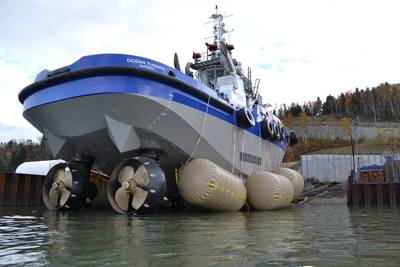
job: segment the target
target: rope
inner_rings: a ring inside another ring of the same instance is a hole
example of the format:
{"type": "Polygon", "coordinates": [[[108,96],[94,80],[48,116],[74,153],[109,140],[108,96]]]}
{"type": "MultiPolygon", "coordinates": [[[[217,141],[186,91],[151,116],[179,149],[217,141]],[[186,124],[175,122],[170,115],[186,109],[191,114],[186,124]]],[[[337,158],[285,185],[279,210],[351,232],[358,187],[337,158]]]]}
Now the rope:
{"type": "Polygon", "coordinates": [[[239,192],[231,191],[228,187],[224,187],[224,185],[219,183],[216,181],[213,180],[208,183],[208,186],[213,189],[221,192],[225,194],[230,197],[239,199],[241,201],[245,201],[246,199],[245,195],[243,193],[239,192]]]}
{"type": "Polygon", "coordinates": [[[230,173],[234,174],[235,165],[235,161],[236,145],[235,146],[236,142],[236,131],[235,127],[236,123],[236,112],[234,112],[234,116],[233,131],[233,151],[232,168],[232,172],[230,173]]]}
{"type": "Polygon", "coordinates": [[[233,155],[232,166],[233,164],[232,170],[232,174],[234,174],[235,165],[236,153],[236,147],[239,152],[239,158],[240,174],[240,178],[243,178],[243,162],[240,157],[240,153],[243,153],[244,151],[244,140],[245,132],[243,129],[242,134],[242,145],[240,149],[240,145],[239,136],[236,136],[237,132],[236,119],[236,112],[234,112],[234,116],[233,133],[233,155]]]}
{"type": "MultiPolygon", "coordinates": [[[[241,152],[244,153],[244,146],[245,136],[245,132],[243,129],[242,134],[242,143],[241,152]]],[[[243,179],[243,162],[244,161],[240,160],[240,165],[241,170],[240,177],[241,178],[243,179]]],[[[239,159],[240,159],[240,155],[239,154],[239,159]]]]}
{"type": "MultiPolygon", "coordinates": [[[[262,160],[261,151],[262,153],[261,144],[261,122],[262,120],[258,122],[258,127],[259,131],[258,136],[258,149],[259,155],[261,158],[262,160]]],[[[258,171],[262,171],[261,170],[262,161],[260,165],[258,165],[258,171]]],[[[258,114],[257,115],[258,117],[258,114]]]]}
{"type": "Polygon", "coordinates": [[[192,159],[194,154],[197,150],[199,143],[203,135],[204,130],[207,118],[209,108],[210,100],[211,96],[209,95],[208,94],[208,98],[206,110],[203,120],[201,131],[194,148],[188,159],[186,161],[181,167],[180,169],[181,169],[188,164],[188,162],[192,159]]]}

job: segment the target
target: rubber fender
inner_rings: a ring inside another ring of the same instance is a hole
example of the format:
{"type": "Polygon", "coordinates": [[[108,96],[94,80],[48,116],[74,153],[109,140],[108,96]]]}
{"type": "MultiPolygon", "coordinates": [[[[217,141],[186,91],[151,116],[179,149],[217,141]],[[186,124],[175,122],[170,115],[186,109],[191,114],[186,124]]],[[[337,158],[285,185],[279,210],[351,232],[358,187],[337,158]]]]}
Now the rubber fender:
{"type": "Polygon", "coordinates": [[[274,122],[273,126],[274,130],[274,138],[272,139],[277,140],[281,140],[280,129],[280,127],[278,123],[274,122]]]}
{"type": "Polygon", "coordinates": [[[294,170],[287,168],[279,168],[276,173],[281,175],[289,179],[289,181],[293,184],[294,190],[294,194],[295,196],[301,193],[304,189],[304,180],[301,174],[298,172],[294,170]]]}
{"type": "Polygon", "coordinates": [[[199,206],[207,209],[219,211],[238,211],[245,204],[247,193],[243,180],[239,177],[225,170],[209,160],[200,158],[191,161],[182,169],[178,184],[178,187],[184,200],[196,206],[199,206]]]}
{"type": "Polygon", "coordinates": [[[261,134],[262,138],[266,139],[270,139],[273,138],[274,134],[273,126],[272,121],[268,120],[269,119],[264,119],[260,124],[261,130],[261,134]]]}
{"type": "Polygon", "coordinates": [[[278,140],[284,140],[284,129],[282,125],[280,125],[279,128],[280,139],[278,140]]]}
{"type": "Polygon", "coordinates": [[[292,184],[286,177],[276,174],[269,172],[263,171],[254,173],[246,179],[247,199],[249,204],[252,209],[257,210],[271,210],[284,208],[289,206],[292,201],[294,197],[294,189],[292,184]]]}
{"type": "Polygon", "coordinates": [[[252,113],[247,107],[245,107],[238,109],[236,112],[236,116],[238,125],[242,128],[250,128],[254,126],[255,126],[255,121],[254,117],[252,113]]]}

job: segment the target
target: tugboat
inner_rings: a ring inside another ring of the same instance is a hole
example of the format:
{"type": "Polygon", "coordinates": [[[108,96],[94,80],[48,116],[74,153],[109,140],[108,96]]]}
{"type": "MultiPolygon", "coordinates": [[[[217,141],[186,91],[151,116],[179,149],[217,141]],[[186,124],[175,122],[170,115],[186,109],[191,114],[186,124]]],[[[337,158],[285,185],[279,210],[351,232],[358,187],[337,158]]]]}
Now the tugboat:
{"type": "Polygon", "coordinates": [[[161,206],[179,203],[182,197],[177,185],[180,171],[194,159],[206,159],[225,171],[241,179],[257,171],[273,171],[278,169],[288,144],[289,134],[279,119],[266,109],[259,92],[259,79],[252,81],[250,68],[246,74],[240,62],[231,56],[235,46],[225,40],[226,31],[223,17],[217,7],[211,17],[213,24],[213,41],[206,44],[207,50],[204,54],[193,52],[193,62],[187,63],[182,73],[177,55],[174,56],[174,68],[153,60],[137,56],[120,54],[102,54],[85,56],[70,65],[50,71],[45,69],[37,75],[35,81],[19,92],[19,99],[23,106],[23,117],[47,137],[52,153],[68,162],[54,166],[48,173],[43,186],[43,201],[50,210],[75,210],[89,205],[96,194],[96,187],[89,179],[90,170],[95,169],[109,175],[108,198],[114,210],[122,214],[156,212],[161,206]]]}

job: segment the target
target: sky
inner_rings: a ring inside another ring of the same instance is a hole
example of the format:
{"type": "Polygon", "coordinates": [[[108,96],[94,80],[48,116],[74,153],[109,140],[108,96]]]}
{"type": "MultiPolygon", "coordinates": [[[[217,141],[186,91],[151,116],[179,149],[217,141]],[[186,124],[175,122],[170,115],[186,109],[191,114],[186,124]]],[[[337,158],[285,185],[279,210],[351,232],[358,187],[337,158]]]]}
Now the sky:
{"type": "Polygon", "coordinates": [[[64,1],[42,0],[0,0],[0,141],[27,138],[35,140],[42,135],[22,117],[22,107],[17,98],[19,91],[33,81],[37,73],[44,69],[52,70],[72,63],[85,55],[101,53],[119,53],[143,56],[173,66],[173,52],[178,53],[182,67],[191,59],[192,51],[205,52],[205,38],[212,35],[211,24],[206,24],[217,3],[223,15],[232,15],[225,20],[228,29],[234,30],[229,34],[229,41],[235,45],[233,54],[243,65],[252,67],[253,78],[261,78],[260,91],[264,101],[272,105],[285,103],[315,101],[318,96],[323,100],[330,94],[336,96],[342,92],[357,88],[373,87],[383,82],[400,83],[400,42],[398,13],[400,1],[312,0],[265,0],[255,1],[213,0],[148,0],[144,1],[134,0],[74,0],[64,1]]]}

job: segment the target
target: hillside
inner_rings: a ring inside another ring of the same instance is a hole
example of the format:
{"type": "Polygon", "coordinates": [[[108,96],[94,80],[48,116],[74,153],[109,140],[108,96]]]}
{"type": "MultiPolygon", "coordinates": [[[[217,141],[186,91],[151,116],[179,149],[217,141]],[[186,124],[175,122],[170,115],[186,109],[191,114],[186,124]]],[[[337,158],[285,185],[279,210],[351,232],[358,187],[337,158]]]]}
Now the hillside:
{"type": "Polygon", "coordinates": [[[329,95],[323,103],[319,97],[314,101],[309,101],[302,104],[294,103],[288,106],[283,105],[273,111],[282,119],[287,128],[296,132],[300,140],[299,144],[288,149],[285,160],[298,160],[302,154],[321,153],[352,154],[351,140],[358,139],[358,152],[362,154],[383,154],[400,152],[400,84],[382,83],[375,87],[362,89],[357,88],[340,94],[336,97],[329,95]]]}
{"type": "Polygon", "coordinates": [[[362,121],[371,121],[376,122],[383,121],[396,122],[400,121],[400,84],[396,84],[382,83],[375,87],[362,89],[357,88],[352,91],[347,91],[342,93],[337,96],[328,95],[323,103],[319,97],[314,101],[309,101],[302,104],[297,103],[293,103],[289,106],[285,105],[276,108],[274,112],[282,118],[289,115],[296,117],[300,116],[301,113],[312,117],[324,115],[331,115],[338,118],[347,117],[354,118],[358,117],[362,121]]]}

